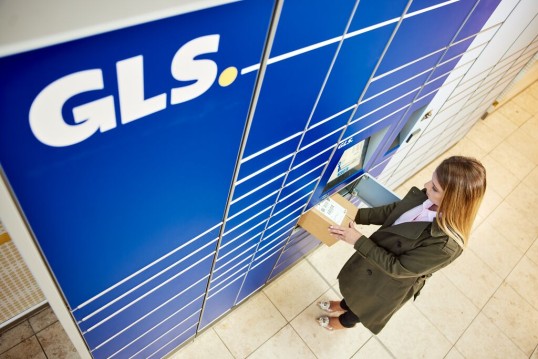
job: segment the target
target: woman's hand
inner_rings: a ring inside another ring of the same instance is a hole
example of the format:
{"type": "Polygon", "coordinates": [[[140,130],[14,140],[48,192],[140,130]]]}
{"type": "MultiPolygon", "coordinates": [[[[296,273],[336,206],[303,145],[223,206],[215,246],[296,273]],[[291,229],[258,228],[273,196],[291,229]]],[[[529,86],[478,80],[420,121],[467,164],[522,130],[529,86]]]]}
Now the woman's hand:
{"type": "Polygon", "coordinates": [[[348,227],[338,226],[330,226],[329,231],[336,239],[342,240],[352,245],[354,245],[357,241],[362,235],[359,231],[356,230],[352,221],[350,221],[348,227]]]}

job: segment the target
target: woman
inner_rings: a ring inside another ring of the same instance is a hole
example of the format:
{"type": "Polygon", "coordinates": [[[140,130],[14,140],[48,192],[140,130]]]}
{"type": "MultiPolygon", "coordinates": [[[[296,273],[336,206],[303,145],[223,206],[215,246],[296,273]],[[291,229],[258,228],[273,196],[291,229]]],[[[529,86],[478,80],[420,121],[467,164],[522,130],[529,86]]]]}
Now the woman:
{"type": "Polygon", "coordinates": [[[382,226],[368,238],[356,230],[351,221],[348,227],[332,226],[328,229],[332,235],[354,246],[356,252],[347,262],[338,275],[340,290],[344,298],[341,302],[335,301],[323,301],[317,304],[325,311],[339,316],[323,316],[317,319],[320,325],[329,330],[349,328],[360,322],[374,334],[379,333],[394,313],[409,299],[418,295],[426,280],[434,272],[448,265],[460,255],[468,240],[471,229],[486,188],[486,173],[482,164],[473,158],[454,156],[444,160],[437,168],[423,190],[413,187],[402,200],[388,205],[374,208],[360,208],[354,221],[359,224],[377,224],[382,226]]]}

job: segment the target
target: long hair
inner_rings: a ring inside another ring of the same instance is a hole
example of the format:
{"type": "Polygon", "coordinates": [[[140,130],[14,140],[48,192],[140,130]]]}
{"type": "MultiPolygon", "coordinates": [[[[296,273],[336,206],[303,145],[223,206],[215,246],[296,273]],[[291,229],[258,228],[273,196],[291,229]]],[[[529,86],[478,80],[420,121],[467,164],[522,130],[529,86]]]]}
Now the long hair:
{"type": "Polygon", "coordinates": [[[447,234],[463,246],[467,245],[471,230],[486,189],[486,171],[483,165],[477,160],[473,158],[460,156],[453,156],[446,159],[437,167],[436,172],[437,178],[440,185],[445,192],[438,210],[439,215],[437,219],[440,228],[447,234]]]}

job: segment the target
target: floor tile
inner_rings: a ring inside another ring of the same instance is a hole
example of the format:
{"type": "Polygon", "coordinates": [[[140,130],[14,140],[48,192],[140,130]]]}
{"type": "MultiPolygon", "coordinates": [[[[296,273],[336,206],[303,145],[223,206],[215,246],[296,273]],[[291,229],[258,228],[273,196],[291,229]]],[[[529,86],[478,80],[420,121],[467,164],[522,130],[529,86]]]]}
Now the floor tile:
{"type": "Polygon", "coordinates": [[[329,285],[306,260],[301,262],[285,273],[276,281],[267,286],[263,291],[284,317],[289,321],[295,317],[320,296],[329,289],[329,285]]]}
{"type": "Polygon", "coordinates": [[[477,122],[473,127],[466,135],[465,137],[471,140],[479,147],[488,153],[494,149],[498,145],[504,140],[497,133],[489,127],[485,125],[481,122],[477,122]]]}
{"type": "Polygon", "coordinates": [[[448,280],[444,274],[437,272],[427,282],[414,304],[435,326],[453,344],[456,342],[479,312],[478,308],[448,280]]]}
{"type": "Polygon", "coordinates": [[[509,241],[490,224],[487,221],[477,228],[472,234],[470,239],[468,248],[472,250],[475,254],[492,268],[499,277],[505,279],[525,253],[509,241]]]}
{"type": "Polygon", "coordinates": [[[454,346],[445,357],[444,359],[465,359],[465,358],[454,346]]]}
{"type": "Polygon", "coordinates": [[[351,359],[363,359],[367,358],[378,359],[393,359],[393,356],[389,352],[380,342],[374,335],[368,341],[351,359]]]}
{"type": "Polygon", "coordinates": [[[278,332],[278,333],[265,343],[251,355],[250,354],[249,359],[288,359],[290,358],[313,359],[317,358],[314,355],[300,337],[290,325],[288,325],[278,332]]]}
{"type": "Polygon", "coordinates": [[[524,183],[529,188],[535,192],[538,193],[538,166],[537,166],[523,179],[522,183],[524,183]]]}
{"type": "Polygon", "coordinates": [[[523,110],[532,115],[535,115],[538,111],[537,101],[535,97],[525,91],[523,91],[517,96],[513,98],[511,102],[515,103],[516,104],[522,108],[523,110]]]}
{"type": "Polygon", "coordinates": [[[485,222],[492,226],[504,236],[509,241],[517,247],[520,251],[525,252],[531,246],[538,234],[538,223],[535,221],[529,221],[529,217],[522,215],[520,211],[505,201],[504,201],[492,212],[485,222]]]}
{"type": "Polygon", "coordinates": [[[233,359],[233,357],[224,344],[212,328],[210,328],[184,347],[170,356],[168,359],[181,359],[185,358],[208,359],[233,359]]]}
{"type": "Polygon", "coordinates": [[[465,250],[462,255],[458,258],[450,265],[442,269],[442,273],[478,308],[482,308],[496,290],[503,280],[485,263],[470,250],[465,250]]]}
{"type": "Polygon", "coordinates": [[[483,313],[508,337],[528,356],[530,356],[538,343],[538,310],[535,309],[506,283],[503,284],[490,300],[484,308],[483,313]]]}
{"type": "Polygon", "coordinates": [[[508,172],[516,176],[520,180],[524,179],[532,170],[536,168],[535,164],[531,162],[521,153],[512,146],[506,142],[503,142],[488,154],[500,165],[499,169],[493,169],[504,173],[508,172]]]}
{"type": "Polygon", "coordinates": [[[250,298],[236,309],[225,317],[213,327],[215,331],[235,358],[245,358],[286,325],[286,321],[262,291],[250,298]],[[241,335],[244,333],[248,333],[248,335],[241,335]]]}
{"type": "Polygon", "coordinates": [[[510,101],[502,106],[497,110],[503,115],[511,121],[518,127],[525,123],[529,119],[533,116],[526,111],[519,105],[515,101],[510,101]]]}
{"type": "Polygon", "coordinates": [[[495,325],[492,321],[487,318],[484,314],[480,313],[457,343],[456,348],[465,358],[476,359],[520,359],[527,358],[523,352],[507,337],[495,325]]]}
{"type": "Polygon", "coordinates": [[[487,116],[483,123],[485,125],[492,129],[493,131],[503,139],[507,137],[519,127],[515,123],[509,120],[508,118],[498,111],[496,111],[491,114],[487,116]]]}
{"type": "Polygon", "coordinates": [[[521,129],[527,133],[528,135],[536,140],[538,140],[538,118],[535,114],[535,116],[529,120],[521,126],[521,129]]]}
{"type": "Polygon", "coordinates": [[[307,256],[307,261],[324,277],[326,281],[333,285],[337,282],[337,275],[342,267],[352,255],[355,251],[353,247],[343,242],[338,242],[332,246],[322,246],[308,257],[307,256]]]}
{"type": "Polygon", "coordinates": [[[23,321],[22,323],[8,330],[0,335],[0,353],[6,352],[6,351],[34,335],[34,333],[28,321],[23,321]]]}
{"type": "Polygon", "coordinates": [[[525,256],[524,256],[505,281],[536,309],[538,310],[538,265],[525,256]]]}
{"type": "Polygon", "coordinates": [[[493,190],[503,198],[504,198],[517,186],[520,181],[516,176],[509,171],[501,164],[490,155],[489,154],[480,160],[486,169],[487,183],[487,190],[493,190]]]}
{"type": "Polygon", "coordinates": [[[523,129],[519,128],[506,139],[507,143],[508,143],[526,157],[530,161],[536,165],[538,165],[538,142],[532,137],[523,129]]]}
{"type": "Polygon", "coordinates": [[[538,265],[538,239],[536,239],[533,244],[526,253],[527,258],[528,258],[538,265]]]}
{"type": "MultiPolygon", "coordinates": [[[[331,332],[325,329],[320,327],[315,319],[325,313],[319,309],[314,302],[290,323],[295,330],[316,356],[319,359],[349,358],[357,352],[360,348],[372,335],[368,330],[361,325],[357,325],[355,328],[335,331],[331,332]]],[[[337,294],[331,290],[318,299],[327,298],[337,298],[337,294]]]]}
{"type": "MultiPolygon", "coordinates": [[[[21,342],[17,345],[6,352],[0,355],[0,359],[47,359],[47,357],[43,351],[36,337],[32,336],[33,337],[28,338],[21,342]]],[[[60,357],[48,357],[51,358],[62,358],[60,357]]]]}
{"type": "Polygon", "coordinates": [[[38,313],[31,317],[29,319],[30,324],[35,333],[37,333],[52,324],[58,320],[51,307],[47,305],[47,307],[38,313]]]}
{"type": "Polygon", "coordinates": [[[442,334],[414,305],[408,302],[394,315],[383,330],[378,334],[378,338],[396,358],[400,359],[431,358],[429,359],[444,358],[453,345],[442,334]]]}
{"type": "Polygon", "coordinates": [[[80,357],[60,323],[61,322],[56,322],[38,333],[36,335],[48,358],[53,358],[76,359],[80,357]]]}
{"type": "Polygon", "coordinates": [[[487,187],[485,194],[478,212],[478,215],[483,219],[487,218],[503,201],[503,197],[499,194],[493,188],[487,187]]]}
{"type": "Polygon", "coordinates": [[[465,137],[461,140],[444,154],[440,158],[441,160],[447,157],[456,155],[463,156],[470,156],[480,160],[488,153],[485,150],[475,144],[471,139],[465,137]]]}
{"type": "Polygon", "coordinates": [[[523,217],[530,218],[535,218],[536,213],[538,213],[538,194],[532,190],[526,185],[521,182],[506,198],[506,202],[507,202],[518,211],[518,214],[523,217]]]}

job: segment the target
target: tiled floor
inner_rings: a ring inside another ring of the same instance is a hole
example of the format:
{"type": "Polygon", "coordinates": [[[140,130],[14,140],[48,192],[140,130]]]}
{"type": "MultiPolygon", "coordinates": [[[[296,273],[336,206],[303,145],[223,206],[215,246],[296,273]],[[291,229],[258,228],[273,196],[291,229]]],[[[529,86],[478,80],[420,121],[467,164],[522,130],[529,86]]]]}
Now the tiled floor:
{"type": "MultiPolygon", "coordinates": [[[[456,262],[431,278],[417,301],[406,304],[377,337],[360,325],[350,330],[329,332],[317,326],[313,319],[321,313],[314,303],[321,298],[339,299],[336,275],[354,249],[342,243],[329,247],[322,246],[280,277],[171,356],[175,359],[292,358],[346,359],[423,358],[471,359],[482,358],[527,358],[538,359],[538,173],[538,82],[520,95],[477,124],[462,141],[399,188],[396,192],[403,194],[412,185],[420,186],[427,181],[439,160],[454,153],[478,157],[488,169],[488,189],[468,248],[456,262]]],[[[50,311],[41,313],[0,336],[0,358],[78,358],[71,345],[50,311]]],[[[371,233],[375,228],[362,227],[363,233],[371,233]]]]}
{"type": "Polygon", "coordinates": [[[0,335],[0,359],[76,359],[80,357],[64,331],[50,307],[47,307],[16,326],[8,330],[4,331],[0,335]]]}

